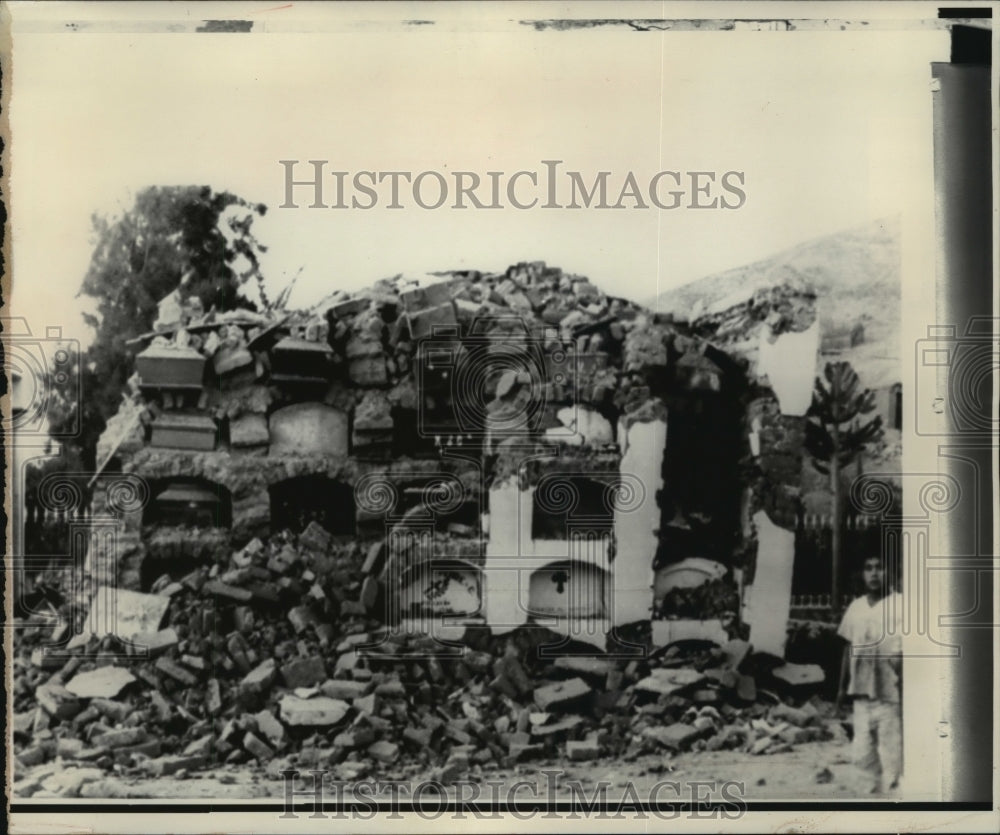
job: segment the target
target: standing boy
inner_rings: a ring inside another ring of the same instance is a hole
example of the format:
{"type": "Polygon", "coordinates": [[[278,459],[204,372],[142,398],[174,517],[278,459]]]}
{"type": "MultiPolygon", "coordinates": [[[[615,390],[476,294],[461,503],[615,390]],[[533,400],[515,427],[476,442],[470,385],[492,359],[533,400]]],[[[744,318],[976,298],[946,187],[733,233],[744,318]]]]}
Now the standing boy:
{"type": "Polygon", "coordinates": [[[838,634],[849,643],[844,652],[837,704],[846,695],[853,698],[853,724],[855,761],[862,774],[867,792],[889,791],[897,786],[901,771],[902,747],[901,718],[901,636],[902,596],[897,592],[890,593],[882,557],[869,555],[863,565],[864,595],[853,601],[845,613],[838,634]]]}

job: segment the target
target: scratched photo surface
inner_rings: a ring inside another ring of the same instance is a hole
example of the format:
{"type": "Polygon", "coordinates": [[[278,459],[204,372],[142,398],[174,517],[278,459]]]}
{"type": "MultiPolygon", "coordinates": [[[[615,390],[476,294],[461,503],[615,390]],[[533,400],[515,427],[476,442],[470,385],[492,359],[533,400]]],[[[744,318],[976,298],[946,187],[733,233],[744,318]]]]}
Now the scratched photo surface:
{"type": "MultiPolygon", "coordinates": [[[[716,828],[786,820],[796,804],[876,810],[957,801],[959,746],[949,728],[962,654],[938,613],[976,613],[976,579],[945,609],[958,575],[927,566],[949,553],[947,517],[971,505],[938,452],[946,417],[989,439],[996,421],[933,399],[945,370],[965,363],[964,393],[976,404],[995,361],[995,329],[936,328],[940,224],[935,221],[935,117],[986,77],[948,67],[954,22],[925,4],[690,4],[638,3],[567,8],[556,4],[19,4],[5,7],[8,237],[4,317],[10,799],[24,825],[53,826],[60,814],[117,831],[149,802],[232,812],[224,827],[314,827],[432,809],[450,826],[457,808],[493,811],[548,808],[687,826],[692,808],[716,828]]],[[[205,827],[180,813],[131,826],[205,827]]],[[[968,25],[989,38],[988,18],[968,25]]]]}

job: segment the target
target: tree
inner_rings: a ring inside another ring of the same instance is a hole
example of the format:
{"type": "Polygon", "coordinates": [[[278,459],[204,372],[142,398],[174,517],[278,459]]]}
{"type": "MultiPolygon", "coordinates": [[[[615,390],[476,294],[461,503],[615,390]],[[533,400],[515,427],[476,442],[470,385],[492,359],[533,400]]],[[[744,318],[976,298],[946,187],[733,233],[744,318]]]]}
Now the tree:
{"type": "Polygon", "coordinates": [[[267,302],[258,256],[266,250],[252,234],[253,219],[266,213],[264,204],[254,204],[228,192],[215,192],[207,186],[153,187],[140,191],[131,210],[114,219],[96,216],[92,219],[95,247],[79,293],[97,300],[97,315],[84,313],[85,321],[97,331],[94,341],[78,360],[83,402],[77,403],[74,388],[57,389],[49,399],[48,420],[54,437],[72,422],[79,420],[80,433],[63,447],[66,460],[90,470],[96,467],[95,447],[108,418],[118,410],[127,381],[133,372],[133,358],[126,342],[152,329],[161,300],[180,286],[185,297],[199,296],[205,310],[255,309],[255,304],[238,292],[247,281],[255,279],[262,299],[267,302]]]}
{"type": "Polygon", "coordinates": [[[805,446],[815,468],[830,477],[832,496],[832,594],[834,609],[839,608],[841,601],[840,578],[841,550],[841,515],[842,497],[841,470],[857,458],[867,444],[880,438],[883,433],[881,416],[863,419],[875,409],[874,393],[867,389],[859,391],[860,380],[849,362],[835,362],[826,364],[824,371],[825,380],[816,377],[812,402],[807,414],[805,446]]]}

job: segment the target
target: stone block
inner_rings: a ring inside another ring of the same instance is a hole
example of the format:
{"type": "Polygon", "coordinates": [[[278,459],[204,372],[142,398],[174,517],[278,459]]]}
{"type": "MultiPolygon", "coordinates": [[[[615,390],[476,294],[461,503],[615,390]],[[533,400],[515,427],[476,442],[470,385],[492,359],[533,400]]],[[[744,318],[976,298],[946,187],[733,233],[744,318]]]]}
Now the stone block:
{"type": "Polygon", "coordinates": [[[600,756],[600,747],[596,740],[584,740],[580,741],[569,741],[566,745],[566,755],[570,761],[586,761],[596,759],[600,756]]]}
{"type": "Polygon", "coordinates": [[[347,713],[349,706],[345,701],[324,696],[320,696],[308,699],[302,699],[290,695],[282,698],[279,707],[282,720],[292,726],[332,726],[341,721],[347,713]]]}
{"type": "Polygon", "coordinates": [[[359,386],[382,386],[388,383],[388,372],[384,355],[361,357],[348,361],[348,376],[351,382],[359,386]]]}
{"type": "Polygon", "coordinates": [[[399,745],[385,740],[381,740],[374,743],[368,747],[367,753],[375,759],[385,764],[391,764],[397,760],[399,753],[399,745]]]}
{"type": "Polygon", "coordinates": [[[580,725],[583,721],[582,717],[575,715],[571,715],[556,721],[543,724],[536,725],[531,728],[531,736],[544,737],[555,736],[567,733],[580,725]]]}
{"type": "Polygon", "coordinates": [[[140,744],[146,741],[147,735],[145,728],[137,727],[113,730],[94,736],[90,741],[96,747],[108,749],[113,749],[140,744]]]}
{"type": "Polygon", "coordinates": [[[45,712],[56,719],[68,719],[78,714],[83,709],[83,705],[78,698],[56,682],[51,681],[36,688],[35,693],[36,701],[45,712]]]}
{"type": "Polygon", "coordinates": [[[300,546],[310,550],[325,553],[329,548],[333,536],[321,525],[317,521],[313,520],[308,525],[299,535],[298,542],[300,546]]]}
{"type": "Polygon", "coordinates": [[[252,592],[247,589],[241,588],[224,583],[219,580],[210,580],[202,587],[202,593],[216,596],[239,602],[249,602],[253,597],[252,592]]]}
{"type": "Polygon", "coordinates": [[[561,682],[542,686],[534,690],[534,703],[543,710],[558,709],[565,709],[592,692],[590,687],[580,678],[574,678],[561,682]]]}
{"type": "Polygon", "coordinates": [[[702,731],[694,726],[681,723],[676,723],[665,727],[661,726],[649,727],[643,731],[643,736],[672,751],[681,751],[687,748],[702,735],[702,731]]]}
{"type": "Polygon", "coordinates": [[[102,698],[111,699],[118,695],[125,687],[136,681],[135,677],[122,667],[112,666],[104,666],[91,671],[78,674],[65,684],[67,690],[77,696],[84,698],[102,698]]]}
{"type": "Polygon", "coordinates": [[[268,760],[274,756],[274,750],[249,730],[244,735],[242,742],[243,747],[259,761],[263,761],[268,760]]]}
{"type": "Polygon", "coordinates": [[[183,684],[189,686],[197,684],[199,678],[170,659],[165,657],[160,657],[156,662],[155,667],[158,671],[183,684]]]}
{"type": "Polygon", "coordinates": [[[362,566],[362,573],[368,575],[377,574],[382,568],[385,548],[384,541],[380,540],[370,545],[365,560],[362,566]]]}
{"type": "Polygon", "coordinates": [[[326,680],[326,671],[323,659],[318,656],[304,658],[297,658],[281,666],[281,673],[286,685],[291,688],[307,687],[326,680]]]}
{"type": "Polygon", "coordinates": [[[577,674],[603,680],[607,678],[611,664],[607,659],[599,657],[577,656],[560,656],[554,661],[554,669],[569,671],[577,674]]]}
{"type": "Polygon", "coordinates": [[[280,746],[284,740],[285,736],[285,731],[284,727],[270,711],[263,710],[254,715],[254,718],[258,731],[270,740],[273,745],[280,746]]]}
{"type": "Polygon", "coordinates": [[[423,750],[431,747],[432,737],[431,732],[427,729],[411,727],[407,726],[403,731],[403,738],[414,744],[418,749],[423,750]]]}
{"type": "Polygon", "coordinates": [[[267,418],[260,414],[246,414],[230,420],[229,429],[230,445],[234,447],[245,447],[264,446],[268,444],[270,436],[267,418]]]}
{"type": "Polygon", "coordinates": [[[161,415],[153,423],[150,446],[159,448],[210,451],[214,450],[217,442],[218,430],[214,420],[204,415],[188,415],[167,412],[161,415]]]}
{"type": "Polygon", "coordinates": [[[292,404],[273,413],[269,422],[271,454],[347,456],[349,449],[348,418],[343,412],[319,403],[307,403],[292,404]]]}
{"type": "Polygon", "coordinates": [[[705,680],[706,676],[695,670],[683,668],[659,668],[651,671],[651,675],[641,680],[635,685],[636,689],[661,695],[669,695],[683,689],[697,684],[705,680]]]}
{"type": "Polygon", "coordinates": [[[516,763],[536,759],[544,755],[545,749],[543,745],[535,744],[512,743],[509,747],[509,755],[511,760],[516,763]]]}
{"type": "Polygon", "coordinates": [[[129,714],[133,712],[133,708],[129,705],[124,703],[101,698],[95,698],[90,701],[90,706],[97,709],[102,715],[108,718],[115,723],[122,722],[129,714]]]}
{"type": "Polygon", "coordinates": [[[269,658],[264,661],[246,675],[241,682],[239,687],[241,694],[248,695],[260,694],[270,688],[274,681],[276,674],[275,661],[269,658]]]}
{"type": "Polygon", "coordinates": [[[792,686],[814,685],[822,683],[826,677],[820,665],[812,664],[801,664],[787,663],[771,671],[774,677],[792,686]]]}
{"type": "Polygon", "coordinates": [[[320,689],[323,694],[331,698],[349,701],[361,698],[366,695],[370,687],[370,683],[366,682],[337,679],[330,679],[322,683],[320,689]]]}
{"type": "Polygon", "coordinates": [[[352,702],[353,707],[361,713],[371,716],[377,714],[378,702],[377,697],[373,692],[364,696],[355,698],[352,702]]]}

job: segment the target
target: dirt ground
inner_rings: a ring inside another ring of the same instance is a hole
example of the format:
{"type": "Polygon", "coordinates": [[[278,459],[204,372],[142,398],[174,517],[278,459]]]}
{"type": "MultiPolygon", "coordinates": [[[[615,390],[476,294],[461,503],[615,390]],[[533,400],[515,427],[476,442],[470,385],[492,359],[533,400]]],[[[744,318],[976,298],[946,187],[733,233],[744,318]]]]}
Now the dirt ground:
{"type": "MultiPolygon", "coordinates": [[[[567,782],[577,782],[588,800],[598,785],[605,781],[609,804],[621,801],[631,782],[635,795],[627,794],[626,800],[647,802],[655,785],[669,780],[682,785],[680,798],[671,787],[663,786],[653,799],[662,802],[691,801],[691,781],[713,781],[720,789],[723,783],[742,784],[742,788],[730,786],[728,798],[715,793],[715,799],[730,800],[740,796],[747,801],[885,799],[870,795],[862,797],[851,762],[849,745],[840,741],[808,742],[786,751],[758,756],[735,751],[689,752],[674,757],[646,755],[629,762],[606,760],[582,763],[562,763],[551,759],[527,763],[511,768],[486,771],[474,782],[482,788],[481,803],[497,796],[505,800],[510,787],[522,780],[538,786],[534,797],[530,786],[521,786],[512,797],[513,801],[546,800],[554,781],[557,799],[565,801],[573,798],[567,782]],[[545,777],[545,770],[563,769],[558,779],[545,777]],[[503,782],[503,788],[485,788],[490,780],[503,782]]],[[[270,768],[235,766],[187,775],[150,779],[110,776],[84,783],[78,791],[81,798],[218,800],[283,799],[285,790],[284,780],[270,768]]],[[[425,775],[416,770],[408,772],[398,770],[384,774],[382,779],[419,782],[425,775]]],[[[31,798],[38,801],[51,794],[43,789],[31,798]]],[[[390,801],[388,792],[375,797],[381,801],[390,801]]],[[[309,782],[297,784],[297,789],[309,788],[309,782]]],[[[705,799],[706,789],[701,788],[697,797],[705,799]]],[[[332,792],[325,797],[332,803],[336,799],[332,792]]]]}

